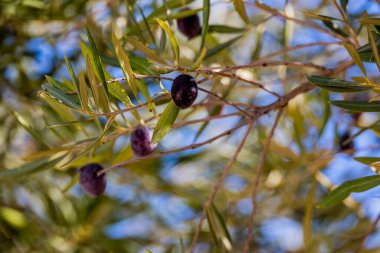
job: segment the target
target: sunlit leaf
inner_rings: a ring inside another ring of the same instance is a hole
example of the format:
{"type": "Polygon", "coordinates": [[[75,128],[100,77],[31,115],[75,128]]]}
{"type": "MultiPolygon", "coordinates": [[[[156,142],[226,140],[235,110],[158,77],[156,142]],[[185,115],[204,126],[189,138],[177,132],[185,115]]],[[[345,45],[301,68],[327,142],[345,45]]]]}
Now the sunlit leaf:
{"type": "Polygon", "coordinates": [[[0,173],[0,180],[4,180],[15,179],[23,177],[29,176],[36,173],[53,168],[58,162],[62,160],[64,156],[61,156],[53,158],[51,157],[45,158],[31,162],[16,168],[1,170],[0,173]]]}
{"type": "Polygon", "coordinates": [[[239,40],[239,39],[243,37],[244,36],[240,35],[227,41],[216,46],[208,50],[206,54],[204,59],[206,59],[210,57],[215,55],[221,51],[229,47],[239,40]]]}
{"type": "Polygon", "coordinates": [[[332,78],[330,77],[322,76],[310,75],[312,76],[307,76],[307,79],[313,84],[323,89],[334,92],[360,92],[367,91],[373,89],[373,86],[365,83],[360,83],[332,78]]]}
{"type": "Polygon", "coordinates": [[[82,109],[86,112],[88,109],[88,89],[84,74],[85,73],[81,72],[79,74],[79,91],[81,99],[81,105],[82,109]]]}
{"type": "Polygon", "coordinates": [[[368,38],[370,46],[371,44],[371,49],[373,53],[372,54],[376,63],[377,66],[380,71],[380,60],[379,51],[377,47],[377,45],[375,39],[375,34],[376,34],[371,26],[367,26],[368,38]]]}
{"type": "Polygon", "coordinates": [[[306,248],[310,244],[312,236],[312,220],[314,204],[314,199],[315,191],[317,184],[317,182],[314,178],[313,181],[307,195],[306,202],[305,210],[305,214],[303,220],[303,228],[304,240],[304,244],[306,248]]]}
{"type": "Polygon", "coordinates": [[[169,38],[170,41],[176,58],[176,65],[180,64],[179,63],[180,56],[180,52],[178,43],[177,39],[175,35],[170,28],[164,21],[157,18],[155,19],[157,22],[162,28],[163,28],[169,38]]]}
{"type": "Polygon", "coordinates": [[[210,0],[204,0],[203,3],[203,10],[202,19],[203,21],[201,35],[201,44],[199,50],[199,56],[202,51],[204,46],[205,46],[206,36],[209,30],[209,24],[210,8],[211,8],[210,4],[210,0]]]}
{"type": "Polygon", "coordinates": [[[94,97],[95,103],[96,104],[98,108],[102,109],[103,112],[110,112],[109,103],[104,89],[102,85],[99,85],[98,81],[96,77],[89,58],[87,58],[86,61],[87,71],[91,86],[91,89],[94,97]]]}
{"type": "Polygon", "coordinates": [[[354,160],[355,158],[355,160],[364,164],[369,165],[376,162],[380,161],[380,157],[353,157],[354,160]]]}
{"type": "Polygon", "coordinates": [[[152,138],[152,143],[156,143],[160,141],[170,130],[178,115],[180,108],[176,106],[174,102],[172,100],[167,106],[159,119],[155,128],[154,131],[152,138]]]}
{"type": "Polygon", "coordinates": [[[331,104],[338,107],[352,111],[361,112],[380,112],[380,101],[367,102],[365,101],[331,101],[331,104]]]}
{"type": "Polygon", "coordinates": [[[380,18],[365,18],[357,20],[359,23],[364,24],[380,25],[380,18]]]}
{"type": "Polygon", "coordinates": [[[48,95],[55,98],[56,99],[66,105],[74,109],[80,109],[81,107],[80,102],[79,104],[78,99],[76,99],[71,95],[66,94],[66,93],[59,89],[55,87],[48,85],[42,85],[42,89],[47,92],[48,95]]]}
{"type": "Polygon", "coordinates": [[[367,75],[365,68],[363,64],[360,56],[358,52],[355,47],[351,44],[346,43],[344,46],[350,55],[351,57],[357,65],[358,65],[365,76],[367,75]]]}
{"type": "Polygon", "coordinates": [[[125,37],[126,41],[131,44],[137,49],[142,52],[150,59],[155,61],[159,63],[165,64],[166,62],[161,58],[157,55],[157,53],[146,46],[136,39],[132,37],[125,37]]]}
{"type": "Polygon", "coordinates": [[[89,29],[86,26],[86,29],[90,46],[90,49],[92,54],[92,58],[94,62],[96,68],[96,72],[99,76],[104,89],[106,92],[107,93],[108,91],[106,78],[104,73],[102,64],[99,52],[98,51],[96,44],[89,29]]]}
{"type": "Polygon", "coordinates": [[[198,69],[198,68],[201,64],[206,54],[207,50],[206,48],[203,48],[199,56],[196,61],[190,69],[192,71],[198,69]]]}
{"type": "Polygon", "coordinates": [[[363,192],[375,187],[380,184],[380,176],[376,175],[377,176],[370,176],[364,177],[357,179],[344,182],[343,184],[336,188],[327,195],[320,204],[319,207],[324,208],[326,208],[338,203],[342,201],[350,195],[351,193],[356,192],[363,192]]]}
{"type": "Polygon", "coordinates": [[[247,30],[245,29],[247,28],[241,28],[228,26],[222,25],[210,25],[209,28],[209,33],[213,32],[218,33],[241,33],[247,30]]]}
{"type": "Polygon", "coordinates": [[[116,54],[125,76],[126,76],[128,83],[136,99],[140,99],[138,97],[138,92],[134,75],[132,68],[130,64],[129,59],[120,42],[114,33],[112,33],[112,39],[115,49],[116,54]]]}
{"type": "Polygon", "coordinates": [[[241,0],[233,0],[233,2],[235,9],[238,13],[239,15],[246,24],[249,24],[250,22],[247,15],[244,4],[245,3],[241,0]]]}

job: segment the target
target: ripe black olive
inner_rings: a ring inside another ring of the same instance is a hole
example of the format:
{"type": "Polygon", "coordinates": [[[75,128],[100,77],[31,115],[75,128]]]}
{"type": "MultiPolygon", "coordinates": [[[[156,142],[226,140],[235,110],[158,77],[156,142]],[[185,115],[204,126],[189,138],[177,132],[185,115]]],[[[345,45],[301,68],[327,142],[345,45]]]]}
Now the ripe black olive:
{"type": "Polygon", "coordinates": [[[86,165],[81,168],[80,169],[80,177],[79,182],[83,190],[90,195],[94,196],[98,196],[102,194],[105,190],[106,186],[106,175],[105,173],[99,176],[97,176],[97,172],[98,172],[104,168],[100,165],[95,163],[91,163],[86,165]]]}
{"type": "Polygon", "coordinates": [[[178,28],[189,40],[197,36],[201,33],[201,30],[200,23],[198,15],[195,14],[195,15],[188,16],[184,18],[181,18],[177,19],[177,24],[178,28]]]}
{"type": "Polygon", "coordinates": [[[349,143],[344,143],[351,137],[349,132],[347,131],[346,130],[339,138],[339,151],[351,150],[354,149],[354,143],[351,141],[347,142],[349,143]]]}
{"type": "Polygon", "coordinates": [[[192,76],[185,74],[181,74],[174,79],[171,90],[171,95],[174,102],[179,108],[184,109],[192,105],[196,98],[197,98],[198,92],[198,88],[197,84],[192,76]]]}
{"type": "Polygon", "coordinates": [[[145,126],[141,126],[133,131],[130,136],[130,139],[131,147],[133,151],[136,156],[145,156],[151,154],[155,148],[156,148],[157,144],[152,144],[151,141],[152,136],[153,132],[152,130],[145,126]]]}

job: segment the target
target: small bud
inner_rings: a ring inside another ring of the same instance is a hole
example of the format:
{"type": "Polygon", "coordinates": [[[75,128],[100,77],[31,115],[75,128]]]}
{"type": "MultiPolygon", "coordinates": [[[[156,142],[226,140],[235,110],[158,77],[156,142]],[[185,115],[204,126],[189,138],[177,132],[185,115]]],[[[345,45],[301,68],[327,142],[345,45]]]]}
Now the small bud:
{"type": "Polygon", "coordinates": [[[80,177],[79,181],[82,188],[85,192],[92,196],[98,196],[102,194],[105,190],[106,186],[106,175],[105,173],[99,176],[96,174],[104,168],[100,165],[95,163],[91,163],[86,165],[81,168],[80,169],[80,177]]]}
{"type": "Polygon", "coordinates": [[[192,76],[185,74],[181,74],[174,79],[171,90],[171,95],[174,102],[179,108],[184,109],[192,105],[196,99],[198,94],[198,88],[197,84],[192,76]]]}
{"type": "Polygon", "coordinates": [[[133,151],[136,156],[145,156],[151,154],[153,151],[157,146],[157,144],[153,144],[151,143],[151,139],[153,134],[152,130],[145,126],[141,126],[133,131],[130,136],[130,139],[131,147],[133,151]]]}
{"type": "Polygon", "coordinates": [[[178,28],[189,40],[197,36],[201,33],[201,30],[200,23],[198,15],[194,14],[196,15],[193,15],[182,18],[177,19],[177,24],[178,28]]]}

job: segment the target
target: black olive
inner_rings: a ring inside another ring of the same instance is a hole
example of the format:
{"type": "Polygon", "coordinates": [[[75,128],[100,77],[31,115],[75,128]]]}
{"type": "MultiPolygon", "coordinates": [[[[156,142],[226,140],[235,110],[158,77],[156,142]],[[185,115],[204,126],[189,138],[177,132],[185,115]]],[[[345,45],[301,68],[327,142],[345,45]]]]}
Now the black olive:
{"type": "Polygon", "coordinates": [[[351,137],[349,132],[347,131],[346,130],[339,138],[339,150],[341,151],[350,150],[354,149],[354,143],[351,141],[347,142],[349,143],[344,143],[351,137]]]}
{"type": "Polygon", "coordinates": [[[185,74],[181,74],[174,79],[171,90],[171,95],[174,102],[179,108],[184,109],[192,105],[196,98],[197,98],[198,92],[198,88],[197,84],[192,76],[185,74]]]}
{"type": "Polygon", "coordinates": [[[86,165],[81,168],[80,169],[80,178],[79,180],[80,184],[84,191],[90,195],[94,196],[98,196],[105,192],[106,185],[106,174],[104,173],[99,176],[97,175],[97,171],[98,172],[104,168],[100,165],[96,163],[92,163],[86,165]]]}
{"type": "Polygon", "coordinates": [[[152,136],[153,132],[152,130],[145,126],[141,126],[133,131],[130,136],[130,139],[131,147],[136,156],[145,156],[151,154],[155,148],[156,148],[157,144],[152,144],[151,141],[152,136]]]}
{"type": "Polygon", "coordinates": [[[201,30],[200,23],[198,15],[194,14],[196,15],[193,15],[182,18],[177,19],[177,25],[179,30],[189,39],[191,39],[197,36],[201,33],[201,30]]]}

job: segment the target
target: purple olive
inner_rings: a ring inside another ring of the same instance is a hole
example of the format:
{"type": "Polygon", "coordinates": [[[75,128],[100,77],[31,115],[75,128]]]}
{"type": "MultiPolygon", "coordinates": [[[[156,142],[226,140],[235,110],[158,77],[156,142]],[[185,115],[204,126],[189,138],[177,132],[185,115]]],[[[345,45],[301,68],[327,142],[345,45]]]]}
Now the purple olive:
{"type": "Polygon", "coordinates": [[[347,131],[342,134],[342,135],[339,136],[339,151],[351,150],[354,149],[354,142],[353,144],[352,140],[346,143],[347,139],[348,141],[350,137],[351,137],[349,131],[347,131]]]}
{"type": "Polygon", "coordinates": [[[105,192],[106,185],[106,174],[104,173],[98,177],[97,172],[98,172],[104,168],[100,165],[95,163],[91,163],[86,165],[81,168],[80,169],[80,177],[79,181],[82,188],[86,193],[92,196],[98,196],[105,192]]]}
{"type": "Polygon", "coordinates": [[[198,88],[197,84],[192,76],[185,74],[181,74],[174,79],[171,90],[171,95],[174,102],[179,108],[184,109],[192,105],[197,97],[198,93],[198,88]]]}
{"type": "Polygon", "coordinates": [[[145,126],[140,126],[142,127],[137,128],[131,133],[130,138],[131,147],[133,151],[136,156],[145,156],[151,154],[153,151],[157,146],[157,144],[153,144],[152,145],[151,140],[153,133],[152,129],[149,129],[149,128],[145,126]]]}
{"type": "Polygon", "coordinates": [[[201,30],[200,23],[198,15],[195,14],[193,15],[182,18],[177,19],[177,24],[178,28],[189,40],[197,36],[201,33],[201,30]]]}

